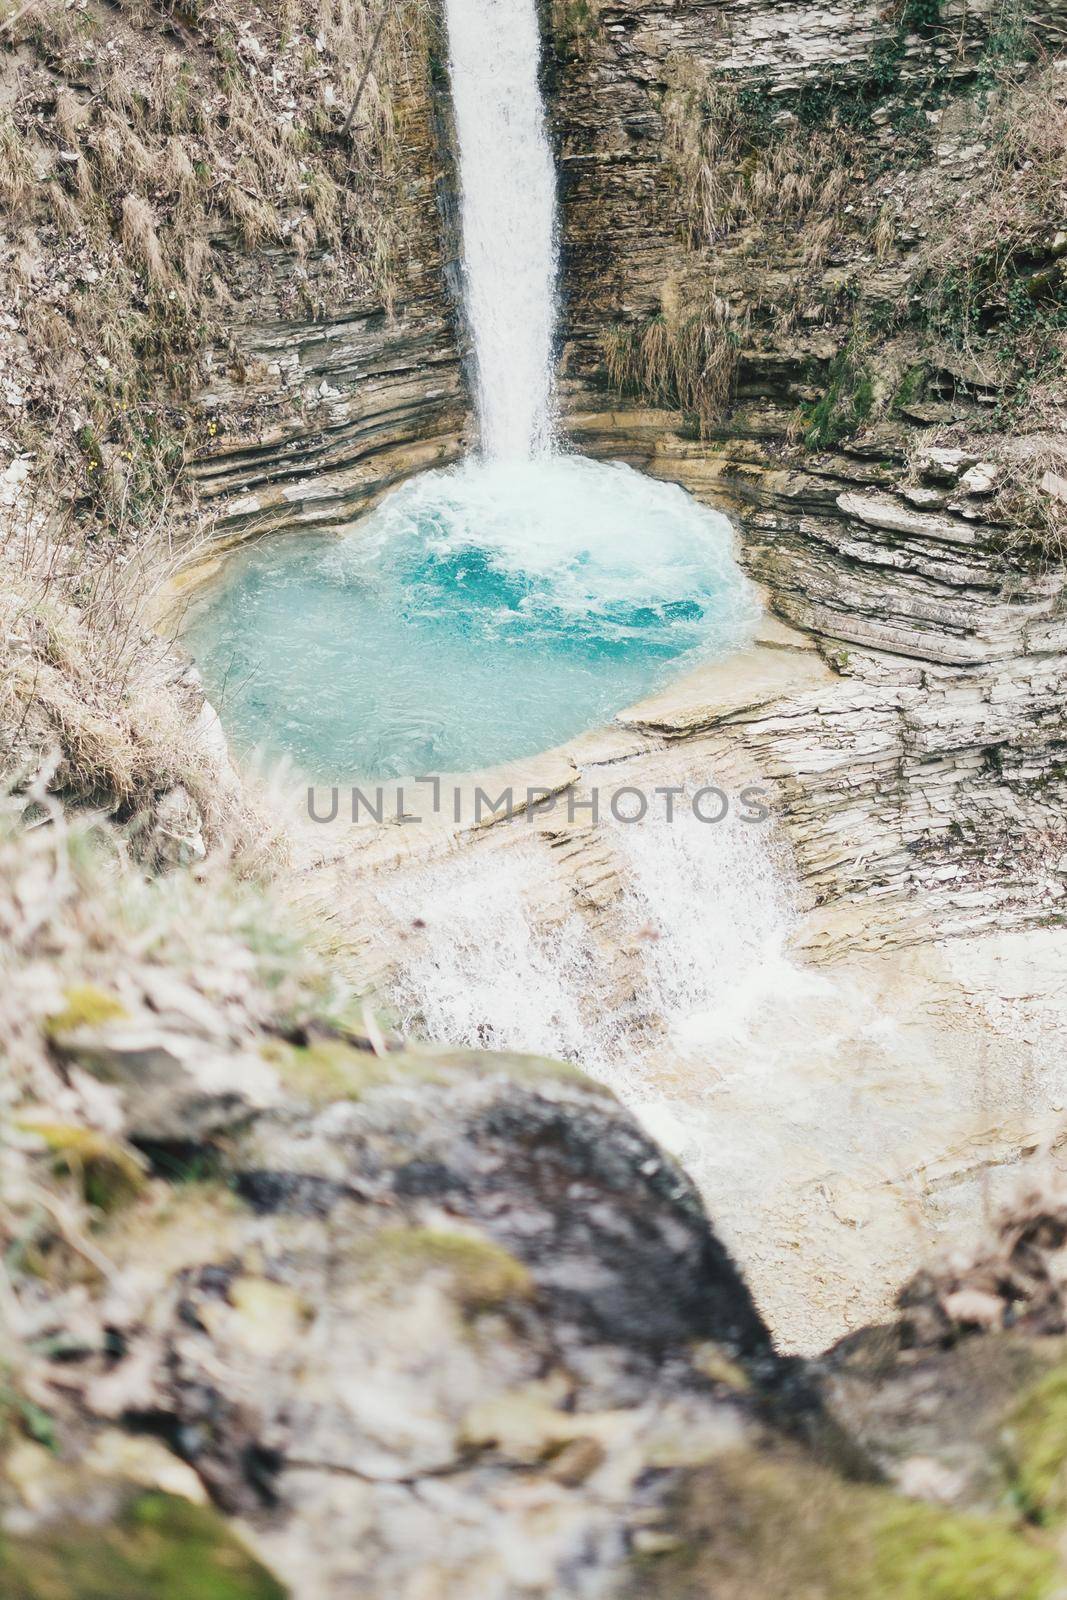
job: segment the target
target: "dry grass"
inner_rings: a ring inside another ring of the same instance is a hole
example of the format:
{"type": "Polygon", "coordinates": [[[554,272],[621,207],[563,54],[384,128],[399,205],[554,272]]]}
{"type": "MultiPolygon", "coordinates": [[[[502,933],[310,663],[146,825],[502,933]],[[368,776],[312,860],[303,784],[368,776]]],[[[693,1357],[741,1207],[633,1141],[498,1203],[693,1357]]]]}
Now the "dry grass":
{"type": "Polygon", "coordinates": [[[966,194],[938,219],[922,250],[916,285],[935,325],[973,349],[994,326],[1018,328],[1044,320],[1067,321],[1067,282],[1064,277],[1067,247],[1062,225],[1067,212],[1067,82],[1054,63],[1035,71],[1027,82],[1008,85],[978,110],[973,135],[989,144],[990,156],[980,205],[966,194]]]}
{"type": "Polygon", "coordinates": [[[729,305],[714,296],[692,313],[674,307],[642,325],[630,324],[613,329],[605,342],[605,356],[610,384],[624,392],[641,394],[655,404],[681,410],[695,419],[703,437],[723,421],[730,408],[741,342],[741,331],[732,318],[729,305]]]}
{"type": "Polygon", "coordinates": [[[813,214],[826,223],[836,216],[850,180],[850,170],[860,147],[854,134],[833,123],[824,128],[805,128],[788,112],[768,127],[757,127],[745,109],[739,86],[716,78],[690,57],[675,57],[668,68],[669,88],[663,104],[667,153],[679,181],[690,246],[709,246],[748,229],[762,228],[769,224],[789,225],[795,231],[813,214]]]}
{"type": "Polygon", "coordinates": [[[894,249],[896,236],[896,208],[885,202],[879,209],[871,236],[871,243],[876,259],[881,262],[889,258],[894,249]]]}
{"type": "Polygon", "coordinates": [[[1055,62],[1035,66],[1022,78],[1015,67],[986,98],[976,103],[968,135],[988,147],[980,204],[962,193],[946,205],[929,230],[910,289],[931,334],[965,355],[971,367],[999,387],[1004,397],[998,419],[1000,434],[979,446],[1001,466],[1003,483],[991,507],[1004,529],[1004,543],[1013,556],[1049,566],[1067,562],[1067,409],[1064,398],[1067,369],[1067,197],[1067,81],[1055,62]]]}
{"type": "Polygon", "coordinates": [[[236,788],[198,731],[199,695],[183,682],[184,663],[146,625],[144,602],[174,561],[167,544],[166,501],[160,506],[160,521],[131,553],[107,542],[98,552],[83,551],[72,511],[58,521],[51,503],[52,485],[28,474],[14,492],[8,484],[0,514],[0,747],[5,785],[17,791],[32,789],[47,766],[53,788],[71,804],[90,805],[125,824],[175,787],[184,788],[197,808],[209,839],[230,832],[249,837],[253,818],[244,814],[236,788]]]}
{"type": "Polygon", "coordinates": [[[1042,567],[1067,566],[1067,440],[1061,434],[1037,434],[1023,438],[1007,453],[1005,485],[993,502],[993,512],[1005,527],[1005,545],[1014,553],[1037,561],[1042,567]]]}
{"type": "Polygon", "coordinates": [[[130,193],[123,198],[121,216],[121,240],[127,254],[154,284],[163,284],[168,278],[156,225],[156,218],[150,205],[139,195],[130,193]]]}
{"type": "Polygon", "coordinates": [[[23,215],[33,191],[33,174],[25,141],[11,117],[0,115],[0,203],[9,216],[16,219],[23,215]]]}
{"type": "Polygon", "coordinates": [[[36,0],[0,41],[21,50],[19,92],[0,120],[0,203],[17,225],[5,266],[24,350],[22,382],[30,400],[14,430],[14,449],[47,455],[57,493],[126,538],[135,537],[155,493],[169,493],[195,422],[184,405],[202,381],[204,352],[227,349],[234,252],[215,243],[228,228],[246,251],[278,246],[297,260],[313,251],[327,254],[318,280],[336,279],[338,297],[374,296],[391,309],[398,286],[397,244],[403,233],[405,122],[426,99],[428,13],[423,0],[402,0],[390,10],[346,136],[352,98],[364,75],[379,9],[369,0],[324,0],[310,12],[294,0],[274,0],[252,11],[235,0],[198,4],[179,30],[190,46],[176,51],[165,19],[148,7],[126,6],[118,20],[89,0],[85,11],[69,11],[62,0],[36,0]],[[68,450],[52,452],[45,441],[66,438],[68,450]]]}

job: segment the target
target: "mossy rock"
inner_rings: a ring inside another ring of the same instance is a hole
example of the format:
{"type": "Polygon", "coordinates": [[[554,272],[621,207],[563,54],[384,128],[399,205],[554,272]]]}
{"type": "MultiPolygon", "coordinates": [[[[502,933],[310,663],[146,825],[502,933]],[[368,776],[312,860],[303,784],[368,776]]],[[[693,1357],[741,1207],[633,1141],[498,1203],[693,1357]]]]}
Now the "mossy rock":
{"type": "Polygon", "coordinates": [[[98,1526],[64,1524],[32,1536],[7,1539],[0,1547],[0,1588],[5,1600],[285,1600],[286,1590],[240,1545],[214,1511],[154,1490],[135,1496],[112,1523],[98,1526]]]}
{"type": "Polygon", "coordinates": [[[780,1447],[732,1452],[688,1476],[672,1507],[670,1534],[675,1546],[638,1559],[626,1600],[781,1600],[786,1595],[812,1600],[1054,1600],[1063,1578],[1054,1554],[1018,1531],[1008,1520],[963,1515],[903,1498],[886,1489],[844,1481],[797,1452],[780,1447]]]}
{"type": "Polygon", "coordinates": [[[542,1084],[572,1084],[602,1098],[613,1098],[611,1091],[588,1076],[572,1064],[538,1056],[504,1052],[483,1052],[417,1046],[380,1055],[354,1046],[341,1039],[323,1038],[302,1046],[273,1043],[263,1052],[288,1086],[317,1105],[345,1099],[360,1100],[379,1089],[394,1086],[445,1086],[463,1079],[488,1079],[501,1076],[530,1087],[542,1084]]]}
{"type": "Polygon", "coordinates": [[[45,1032],[53,1038],[87,1028],[98,1027],[128,1018],[128,1011],[115,996],[92,984],[79,984],[68,988],[64,994],[64,1005],[60,1011],[50,1014],[45,1020],[45,1032]]]}
{"type": "Polygon", "coordinates": [[[809,449],[819,451],[832,449],[856,433],[871,418],[876,398],[873,377],[857,347],[852,342],[834,358],[829,370],[827,387],[822,397],[803,414],[804,442],[809,449]]]}
{"type": "Polygon", "coordinates": [[[552,1058],[515,1052],[427,1049],[417,1051],[421,1059],[434,1059],[442,1070],[485,1078],[504,1076],[528,1086],[535,1087],[539,1084],[568,1084],[583,1088],[593,1095],[610,1100],[616,1098],[610,1088],[589,1077],[578,1065],[552,1058]]]}

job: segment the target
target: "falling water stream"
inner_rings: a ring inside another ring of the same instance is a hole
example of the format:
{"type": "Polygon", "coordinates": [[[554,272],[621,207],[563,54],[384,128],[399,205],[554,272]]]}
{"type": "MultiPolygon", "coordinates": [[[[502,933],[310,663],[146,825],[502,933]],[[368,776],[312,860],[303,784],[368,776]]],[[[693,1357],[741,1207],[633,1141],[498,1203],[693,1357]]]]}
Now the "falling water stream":
{"type": "MultiPolygon", "coordinates": [[[[662,638],[681,642],[689,629],[705,638],[712,608],[718,654],[742,643],[757,611],[733,560],[729,524],[679,490],[613,467],[557,455],[553,446],[552,359],[556,317],[557,233],[554,173],[538,79],[540,44],[535,0],[446,0],[451,85],[458,137],[465,302],[473,339],[483,460],[469,465],[461,492],[466,506],[488,481],[493,501],[507,500],[512,564],[545,572],[570,637],[593,626],[603,647],[605,604],[623,624],[624,659],[597,663],[616,684],[625,680],[637,633],[647,648],[652,617],[662,638]],[[537,525],[529,525],[522,507],[538,504],[537,525]]],[[[760,974],[778,973],[791,913],[776,845],[742,822],[718,828],[688,819],[657,827],[653,822],[614,827],[624,906],[619,936],[654,923],[657,936],[643,947],[636,989],[622,998],[607,992],[587,930],[574,914],[539,922],[528,891],[539,870],[529,849],[465,872],[438,868],[393,893],[393,911],[431,924],[434,938],[401,972],[395,994],[407,1022],[434,1038],[551,1053],[577,1059],[634,1094],[645,1093],[633,1065],[635,1041],[653,1035],[672,1038],[734,1024],[760,974]]],[[[529,595],[520,606],[528,630],[534,611],[529,595]]],[[[483,503],[478,518],[482,533],[493,520],[483,503]]]]}
{"type": "Polygon", "coordinates": [[[482,445],[485,456],[501,460],[527,460],[550,450],[552,435],[552,371],[557,263],[554,163],[546,135],[538,77],[540,41],[534,0],[446,0],[452,96],[459,150],[465,303],[473,336],[482,445]]]}

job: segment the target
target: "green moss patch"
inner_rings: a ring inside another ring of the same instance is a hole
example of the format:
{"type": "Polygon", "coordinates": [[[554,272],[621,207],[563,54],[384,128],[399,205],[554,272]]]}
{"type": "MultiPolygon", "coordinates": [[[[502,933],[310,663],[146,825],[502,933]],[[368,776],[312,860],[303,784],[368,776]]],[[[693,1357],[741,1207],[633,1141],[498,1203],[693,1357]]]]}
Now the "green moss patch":
{"type": "Polygon", "coordinates": [[[670,1531],[678,1537],[676,1549],[639,1559],[627,1600],[778,1600],[787,1595],[813,1600],[1052,1600],[1060,1577],[1054,1554],[1031,1543],[1005,1520],[962,1515],[904,1499],[885,1489],[844,1482],[799,1453],[776,1447],[773,1453],[750,1450],[730,1454],[691,1475],[674,1505],[670,1531]]]}
{"type": "Polygon", "coordinates": [[[955,1515],[935,1507],[901,1501],[885,1505],[870,1519],[870,1563],[859,1584],[851,1587],[846,1574],[841,1573],[832,1592],[835,1600],[942,1600],[1043,1600],[1054,1592],[1058,1568],[1051,1553],[1031,1546],[1002,1522],[955,1515]]]}
{"type": "Polygon", "coordinates": [[[1067,1364],[1056,1368],[1027,1390],[1008,1419],[1003,1434],[1009,1479],[1014,1494],[1025,1515],[1040,1524],[1059,1524],[1067,1513],[1067,1364]]]}
{"type": "Polygon", "coordinates": [[[870,417],[874,407],[874,388],[872,376],[850,342],[834,359],[830,366],[828,386],[824,394],[804,415],[804,443],[812,450],[832,449],[855,433],[870,417]]]}
{"type": "Polygon", "coordinates": [[[115,996],[93,985],[79,984],[66,989],[63,1009],[46,1017],[46,1032],[52,1037],[81,1029],[102,1026],[110,1022],[124,1020],[129,1014],[115,996]]]}
{"type": "Polygon", "coordinates": [[[539,1084],[569,1084],[582,1088],[592,1095],[611,1100],[615,1098],[611,1090],[590,1077],[579,1067],[571,1063],[546,1057],[510,1052],[448,1050],[418,1051],[419,1061],[433,1061],[439,1070],[486,1078],[504,1076],[518,1083],[535,1087],[539,1084]]]}
{"type": "Polygon", "coordinates": [[[11,1539],[0,1546],[0,1567],[4,1600],[285,1600],[286,1590],[239,1544],[215,1512],[172,1496],[153,1492],[138,1495],[112,1524],[100,1526],[64,1525],[27,1538],[11,1539]]]}
{"type": "Polygon", "coordinates": [[[287,1084],[317,1105],[344,1099],[359,1100],[376,1090],[395,1085],[447,1085],[458,1079],[504,1077],[521,1084],[566,1083],[577,1085],[600,1097],[612,1098],[611,1091],[593,1081],[574,1065],[538,1056],[416,1047],[379,1056],[338,1039],[326,1038],[301,1047],[273,1043],[266,1053],[287,1084]]]}
{"type": "Polygon", "coordinates": [[[77,1178],[87,1203],[108,1211],[133,1198],[143,1189],[147,1178],[147,1164],[140,1154],[121,1141],[110,1138],[96,1130],[82,1126],[25,1120],[19,1126],[41,1138],[53,1156],[55,1170],[77,1178]]]}

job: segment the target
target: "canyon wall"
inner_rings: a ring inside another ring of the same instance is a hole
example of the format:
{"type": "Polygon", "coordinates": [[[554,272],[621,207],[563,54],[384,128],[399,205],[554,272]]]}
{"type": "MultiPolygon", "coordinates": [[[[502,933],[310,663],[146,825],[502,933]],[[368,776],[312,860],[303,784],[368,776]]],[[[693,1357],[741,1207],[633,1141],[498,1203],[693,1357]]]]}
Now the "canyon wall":
{"type": "MultiPolygon", "coordinates": [[[[603,1088],[571,1068],[528,1056],[406,1048],[335,973],[362,928],[356,899],[333,893],[309,949],[291,937],[311,874],[283,881],[278,903],[186,837],[171,807],[150,875],[115,844],[139,794],[167,785],[182,718],[120,722],[153,688],[138,657],[76,654],[95,617],[80,569],[122,568],[144,525],[107,524],[95,481],[117,465],[132,379],[116,358],[114,314],[88,365],[106,376],[108,433],[70,417],[86,541],[59,546],[60,593],[13,594],[9,674],[30,707],[59,679],[42,747],[58,737],[72,777],[45,766],[24,800],[38,827],[4,818],[0,839],[5,1313],[12,1333],[0,1395],[4,1585],[21,1600],[333,1597],[730,1596],[767,1600],[797,1580],[818,1600],[932,1587],[949,1600],[1047,1600],[1061,1582],[1065,1218],[1056,1210],[1019,1216],[978,1260],[910,1285],[901,1320],[848,1341],[815,1367],[782,1358],[687,1177],[603,1088]]],[[[733,4],[657,12],[583,5],[555,20],[549,79],[565,178],[565,391],[572,433],[592,451],[624,455],[736,508],[744,558],[794,627],[768,623],[735,675],[687,700],[672,692],[584,744],[586,773],[636,760],[654,782],[729,771],[773,783],[811,895],[879,930],[871,905],[921,908],[908,934],[1055,916],[1060,739],[1057,564],[1013,545],[989,490],[1010,464],[985,458],[1011,431],[978,429],[1002,391],[947,351],[911,382],[914,329],[863,351],[845,303],[889,301],[907,277],[901,236],[826,238],[823,259],[785,258],[746,197],[720,238],[702,241],[660,150],[665,101],[686,181],[706,185],[708,65],[766,74],[742,109],[765,126],[767,84],[794,95],[878,56],[894,84],[980,73],[981,13],[950,49],[916,12],[917,39],[873,13],[733,4]],[[733,353],[720,406],[703,405],[733,353]]],[[[229,304],[191,415],[200,435],[194,471],[221,540],[291,526],[340,527],[400,476],[457,454],[470,428],[450,278],[448,155],[438,68],[399,93],[404,246],[389,281],[278,227],[255,245],[213,217],[208,247],[229,304]]],[[[136,317],[180,289],[131,196],[149,190],[164,243],[176,242],[194,178],[263,226],[224,164],[245,97],[289,92],[250,19],[234,14],[222,41],[249,70],[207,134],[184,105],[115,87],[142,68],[145,38],[202,64],[209,51],[192,15],[114,8],[97,16],[91,79],[81,9],[55,8],[9,51],[19,132],[38,167],[15,170],[5,121],[3,181],[32,195],[38,334],[62,352],[112,282],[100,262],[131,266],[136,317]],[[186,171],[180,141],[218,160],[219,171],[186,171]],[[68,206],[62,241],[40,213],[68,206]]],[[[619,875],[595,829],[544,829],[562,899],[610,933],[619,875]]],[[[813,228],[856,207],[823,149],[819,192],[799,217],[804,141],[770,171],[754,144],[729,156],[793,195],[791,223],[813,228]]],[[[825,1272],[760,1200],[750,1214],[760,1263],[770,1234],[795,1259],[800,1300],[825,1272]]],[[[969,143],[915,151],[909,198],[938,170],[965,187],[982,162],[969,143]]],[[[33,294],[12,292],[15,376],[32,366],[33,294]]],[[[380,837],[340,852],[365,893],[380,837]]],[[[837,1219],[869,1271],[864,1209],[837,1219]]],[[[347,161],[337,107],[322,146],[347,161]]],[[[826,1200],[823,1160],[799,1207],[826,1200]]],[[[881,138],[876,84],[862,138],[881,138]]],[[[767,1116],[783,1084],[755,1082],[767,1116]]]]}
{"type": "MultiPolygon", "coordinates": [[[[1010,206],[1028,150],[997,153],[998,97],[1017,119],[1035,57],[1063,37],[1064,7],[1046,6],[1030,22],[1041,44],[1028,49],[1000,6],[621,5],[554,6],[549,70],[563,194],[564,312],[563,378],[570,436],[590,454],[617,455],[734,508],[744,562],[781,616],[812,634],[838,681],[732,731],[779,780],[780,798],[808,880],[820,898],[876,895],[903,905],[922,892],[938,926],[959,930],[1057,916],[1064,892],[1064,606],[1060,549],[1032,550],[1004,512],[1005,485],[1039,473],[1050,436],[1063,433],[1062,395],[1035,409],[1026,386],[1057,366],[1058,333],[1009,355],[1015,324],[982,281],[989,310],[960,331],[941,302],[983,259],[984,240],[967,237],[969,208],[986,207],[1009,259],[1018,227],[1021,278],[1052,272],[1056,302],[1032,316],[1043,332],[1062,321],[1055,212],[1058,166],[1033,217],[1016,218],[1010,206]],[[611,346],[630,352],[628,393],[619,395],[611,346]],[[1002,82],[993,68],[1005,55],[1021,61],[1002,82]],[[703,412],[701,386],[722,391],[703,412]]],[[[1036,139],[1062,139],[1063,100],[1034,109],[1036,139]]],[[[1018,284],[997,285],[1009,305],[1018,284]]]]}
{"type": "Polygon", "coordinates": [[[236,240],[219,234],[212,244],[229,262],[224,274],[234,302],[227,349],[216,351],[215,369],[197,402],[218,427],[191,469],[203,501],[216,517],[215,531],[226,540],[297,526],[330,529],[346,525],[391,486],[414,474],[459,458],[471,431],[470,401],[461,366],[465,332],[459,327],[456,200],[450,110],[442,81],[438,21],[430,18],[402,72],[390,78],[379,61],[385,91],[393,100],[398,152],[387,204],[397,215],[379,215],[378,226],[392,238],[389,279],[354,286],[339,275],[335,255],[278,248],[244,252],[236,240]]]}

